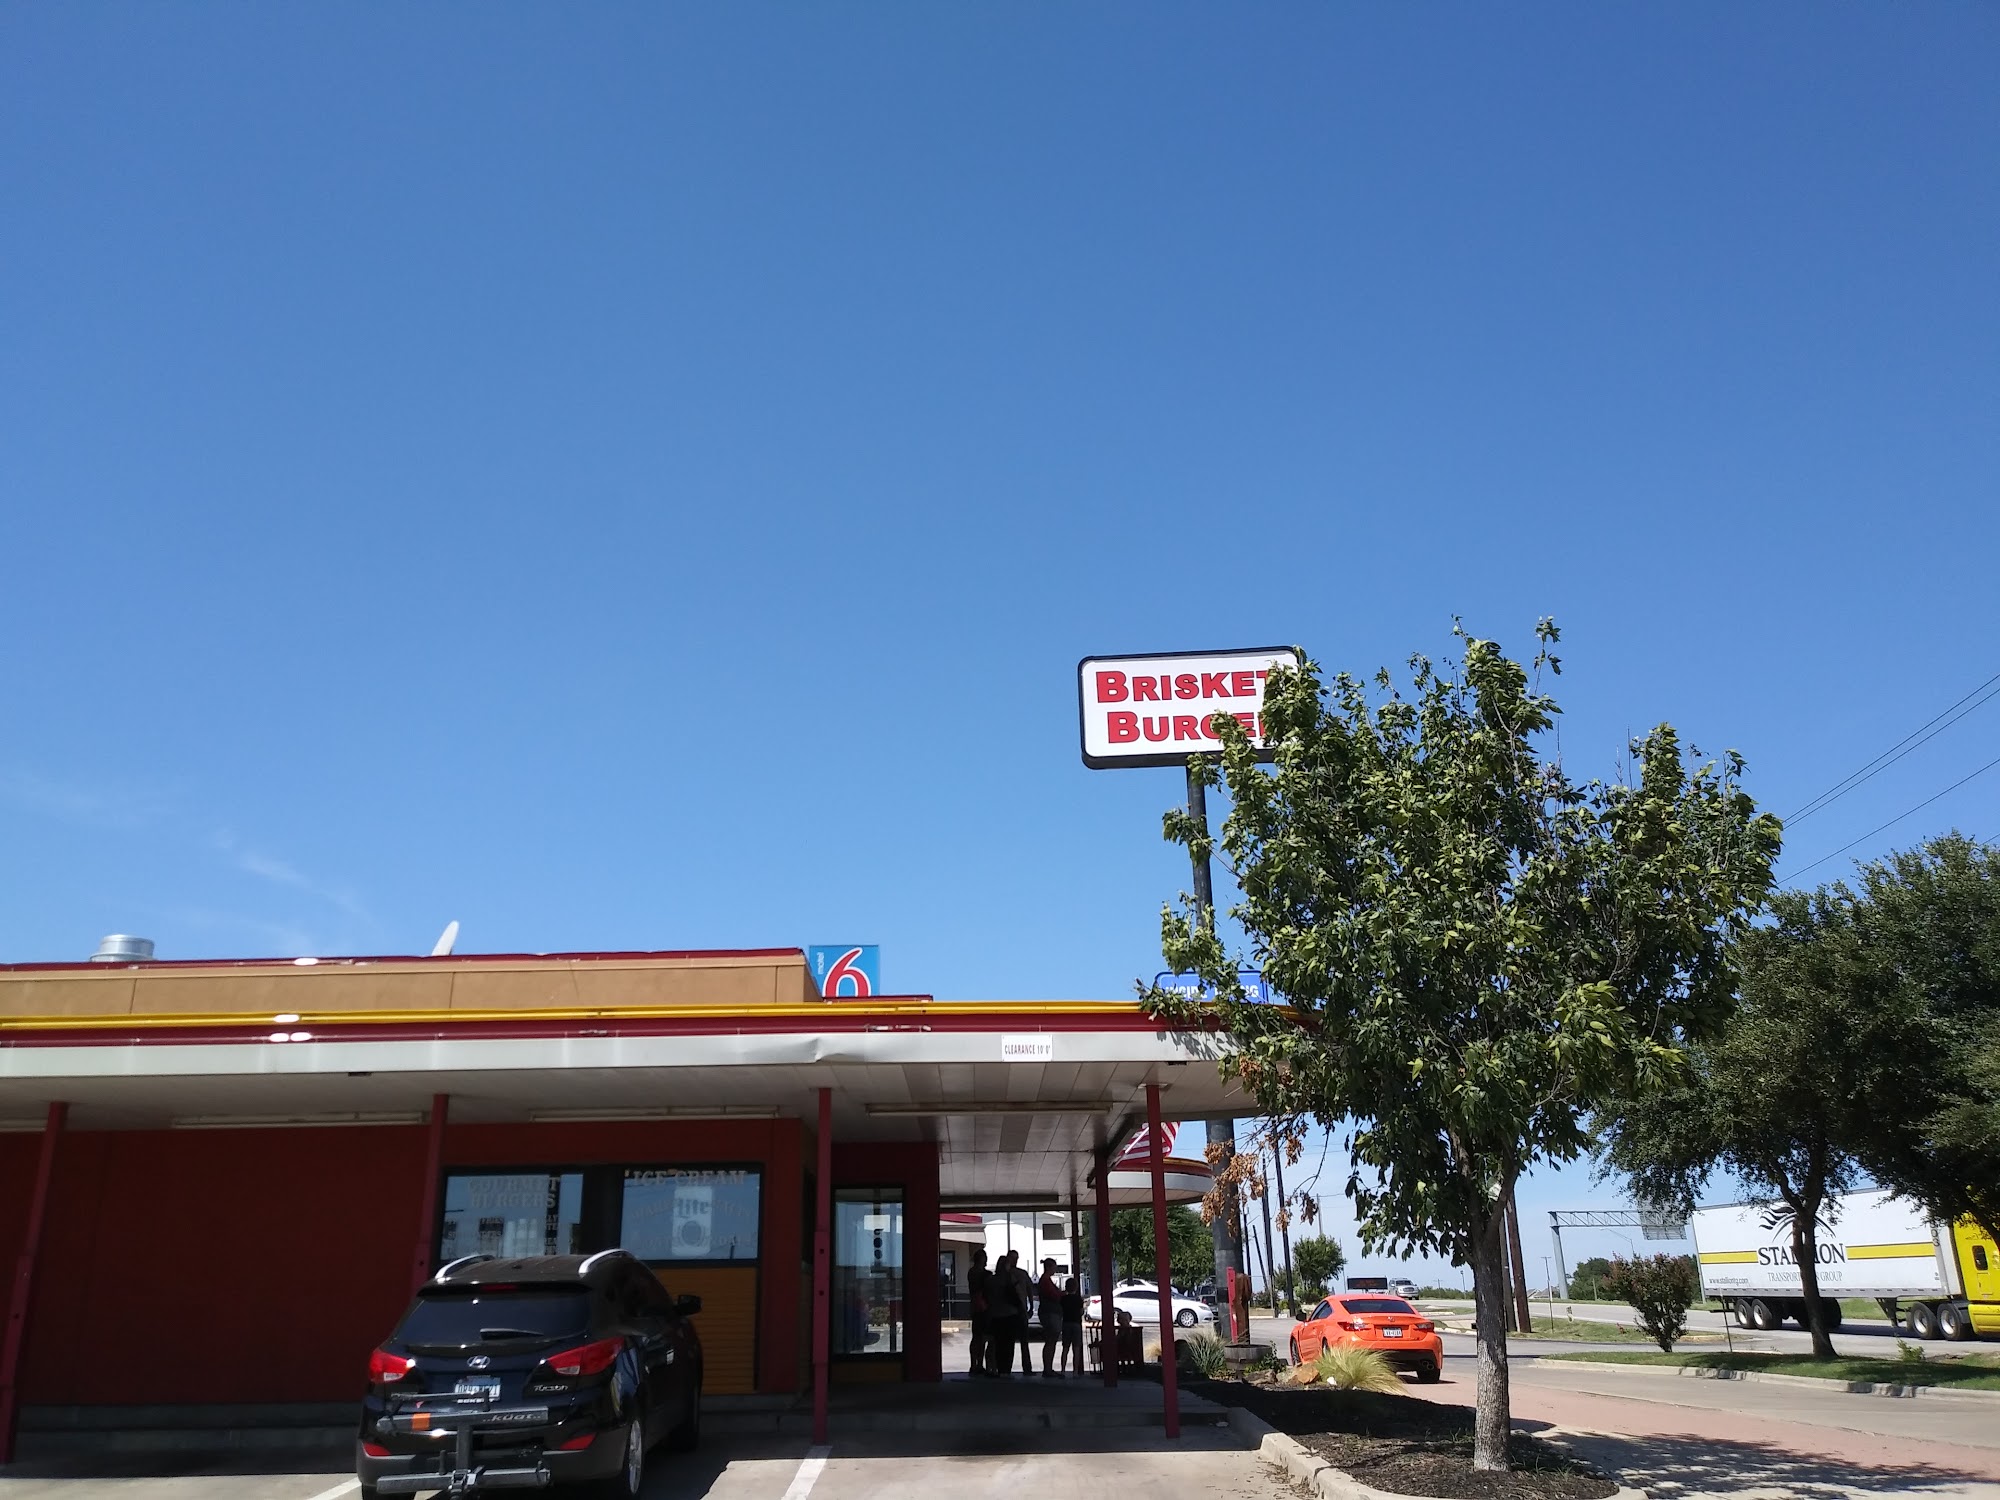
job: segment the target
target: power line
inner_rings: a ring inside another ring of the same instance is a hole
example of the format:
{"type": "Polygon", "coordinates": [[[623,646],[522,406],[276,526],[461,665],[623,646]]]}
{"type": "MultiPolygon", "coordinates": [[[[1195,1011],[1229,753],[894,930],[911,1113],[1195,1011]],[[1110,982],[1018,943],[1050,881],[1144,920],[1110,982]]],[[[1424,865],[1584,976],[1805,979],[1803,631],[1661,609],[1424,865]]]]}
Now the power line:
{"type": "Polygon", "coordinates": [[[1996,674],[1858,770],[1811,800],[1783,821],[1792,826],[1834,802],[2000,694],[2000,672],[1996,674]]]}
{"type": "Polygon", "coordinates": [[[1902,813],[1788,876],[1784,883],[1790,886],[1808,871],[1844,853],[1935,802],[2000,764],[1999,756],[1951,785],[1902,813]]]}

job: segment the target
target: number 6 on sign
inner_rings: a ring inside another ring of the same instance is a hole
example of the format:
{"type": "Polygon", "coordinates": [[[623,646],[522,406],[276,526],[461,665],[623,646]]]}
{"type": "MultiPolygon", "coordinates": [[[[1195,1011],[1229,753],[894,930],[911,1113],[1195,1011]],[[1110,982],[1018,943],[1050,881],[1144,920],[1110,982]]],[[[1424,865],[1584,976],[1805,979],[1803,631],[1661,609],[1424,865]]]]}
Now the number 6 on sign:
{"type": "Polygon", "coordinates": [[[816,945],[808,949],[809,964],[820,993],[824,998],[869,998],[880,993],[879,962],[879,947],[875,945],[816,945]]]}

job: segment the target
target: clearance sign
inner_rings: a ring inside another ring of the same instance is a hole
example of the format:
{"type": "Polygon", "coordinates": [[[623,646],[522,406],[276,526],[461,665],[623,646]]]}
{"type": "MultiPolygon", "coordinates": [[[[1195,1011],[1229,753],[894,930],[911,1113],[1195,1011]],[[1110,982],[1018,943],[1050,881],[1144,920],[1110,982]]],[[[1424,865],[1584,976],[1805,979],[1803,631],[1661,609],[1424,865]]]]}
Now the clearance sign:
{"type": "Polygon", "coordinates": [[[1228,714],[1241,723],[1255,745],[1263,742],[1261,711],[1265,679],[1274,667],[1296,667],[1302,659],[1294,648],[1260,648],[1243,650],[1086,658],[1079,663],[1079,699],[1082,758],[1093,769],[1185,765],[1188,755],[1217,749],[1213,715],[1228,714]]]}

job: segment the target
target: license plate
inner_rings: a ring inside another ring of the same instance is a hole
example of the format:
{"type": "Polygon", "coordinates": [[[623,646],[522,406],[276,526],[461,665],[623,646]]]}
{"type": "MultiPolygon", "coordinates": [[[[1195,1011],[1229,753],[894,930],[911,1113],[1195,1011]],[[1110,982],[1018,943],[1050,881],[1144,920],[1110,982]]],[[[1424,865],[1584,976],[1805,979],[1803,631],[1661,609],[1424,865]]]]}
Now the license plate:
{"type": "Polygon", "coordinates": [[[1395,1339],[1404,1338],[1405,1330],[1400,1327],[1385,1327],[1380,1330],[1384,1338],[1395,1339]]]}
{"type": "Polygon", "coordinates": [[[500,1380],[496,1377],[463,1377],[458,1380],[454,1389],[455,1395],[468,1396],[478,1396],[496,1400],[500,1392],[500,1380]]]}

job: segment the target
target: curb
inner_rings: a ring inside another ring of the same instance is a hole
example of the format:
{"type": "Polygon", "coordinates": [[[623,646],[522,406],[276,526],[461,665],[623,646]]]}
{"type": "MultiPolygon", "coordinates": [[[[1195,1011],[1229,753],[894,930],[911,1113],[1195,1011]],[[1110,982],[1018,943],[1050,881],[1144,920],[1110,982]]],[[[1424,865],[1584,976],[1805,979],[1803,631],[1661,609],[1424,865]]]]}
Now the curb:
{"type": "MultiPolygon", "coordinates": [[[[1244,1408],[1230,1407],[1225,1423],[1246,1447],[1252,1449],[1263,1462],[1276,1469],[1323,1500],[1409,1500],[1405,1497],[1373,1489],[1309,1451],[1288,1434],[1281,1433],[1244,1408]]],[[[1618,1488],[1612,1500],[1649,1500],[1647,1492],[1630,1488],[1613,1477],[1607,1476],[1618,1488]]],[[[1566,1436],[1562,1429],[1551,1429],[1537,1437],[1566,1436]]]]}
{"type": "Polygon", "coordinates": [[[1971,1389],[1963,1390],[1924,1384],[1876,1383],[1759,1371],[1697,1366],[1665,1366],[1564,1359],[1548,1362],[1557,1367],[1624,1372],[1671,1372],[1683,1378],[1760,1382],[1883,1398],[1985,1402],[2000,1401],[2000,1391],[1971,1389]]]}

